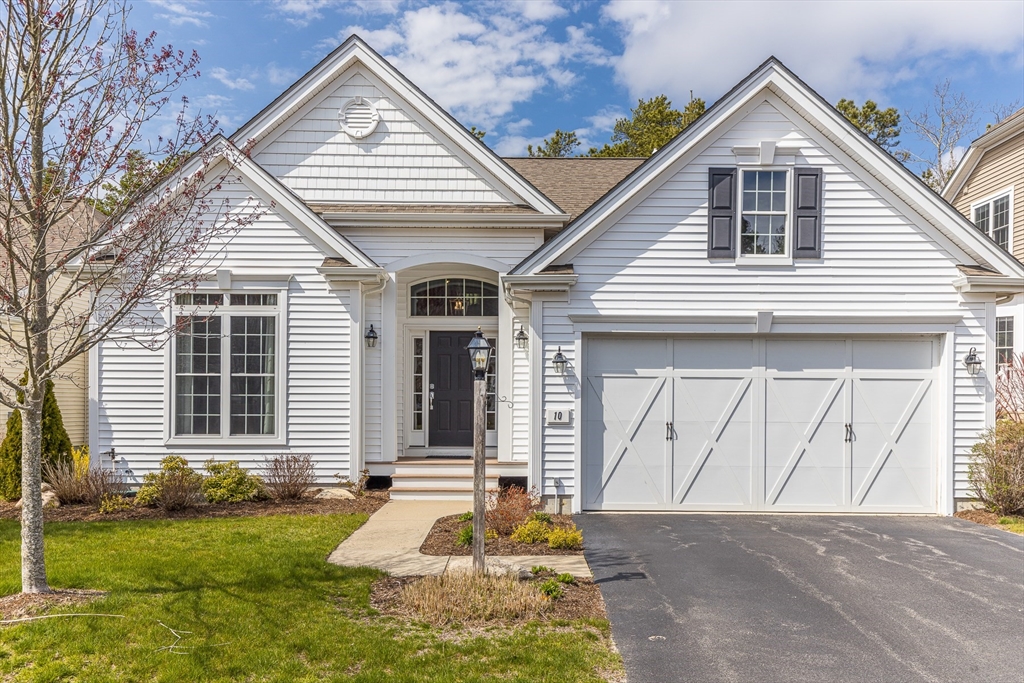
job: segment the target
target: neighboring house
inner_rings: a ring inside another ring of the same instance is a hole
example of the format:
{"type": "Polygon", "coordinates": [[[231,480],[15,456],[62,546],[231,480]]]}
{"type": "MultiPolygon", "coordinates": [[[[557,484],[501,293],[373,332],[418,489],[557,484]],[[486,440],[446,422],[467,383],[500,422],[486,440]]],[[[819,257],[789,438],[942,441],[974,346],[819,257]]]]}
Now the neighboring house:
{"type": "MultiPolygon", "coordinates": [[[[943,190],[942,196],[1002,248],[1011,253],[1020,261],[1024,261],[1024,107],[993,127],[973,142],[943,190]]],[[[1013,354],[1024,355],[1024,287],[1014,296],[998,300],[995,327],[997,362],[1004,363],[1013,354]]]]}
{"type": "Polygon", "coordinates": [[[979,432],[994,421],[994,301],[1024,284],[1024,269],[774,59],[765,62],[650,160],[500,159],[357,37],[352,37],[230,138],[212,142],[225,149],[253,140],[252,157],[240,159],[223,191],[238,205],[252,194],[268,211],[226,244],[216,272],[194,292],[179,296],[169,315],[185,317],[192,329],[163,351],[105,342],[92,355],[90,442],[96,456],[111,451],[139,477],[174,452],[199,465],[210,456],[257,468],[266,456],[281,452],[312,453],[321,481],[368,471],[393,478],[395,497],[469,497],[471,476],[471,386],[466,343],[479,326],[496,347],[486,419],[490,477],[524,477],[554,506],[575,510],[636,509],[950,513],[968,494],[967,455],[979,432]],[[975,348],[983,370],[971,376],[962,361],[975,348]],[[372,326],[377,344],[363,341],[372,326]]]}

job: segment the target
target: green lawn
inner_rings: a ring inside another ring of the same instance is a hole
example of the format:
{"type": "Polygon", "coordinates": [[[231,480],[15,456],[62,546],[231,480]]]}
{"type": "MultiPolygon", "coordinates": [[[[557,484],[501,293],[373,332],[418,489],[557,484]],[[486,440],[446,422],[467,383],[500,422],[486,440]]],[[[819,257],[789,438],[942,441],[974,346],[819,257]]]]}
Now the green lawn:
{"type": "MultiPolygon", "coordinates": [[[[597,628],[581,624],[560,628],[534,624],[509,632],[439,638],[432,630],[377,616],[368,608],[369,588],[377,572],[329,566],[324,559],[331,549],[365,520],[365,515],[286,516],[188,521],[151,521],[48,524],[46,555],[52,586],[109,590],[109,597],[73,611],[124,614],[126,619],[95,617],[51,619],[0,628],[0,681],[494,681],[600,681],[599,670],[621,671],[620,659],[609,651],[597,628]],[[157,650],[174,642],[174,636],[157,622],[191,633],[180,642],[187,654],[157,650]]],[[[17,523],[0,521],[0,595],[19,591],[19,529],[17,523]]]]}

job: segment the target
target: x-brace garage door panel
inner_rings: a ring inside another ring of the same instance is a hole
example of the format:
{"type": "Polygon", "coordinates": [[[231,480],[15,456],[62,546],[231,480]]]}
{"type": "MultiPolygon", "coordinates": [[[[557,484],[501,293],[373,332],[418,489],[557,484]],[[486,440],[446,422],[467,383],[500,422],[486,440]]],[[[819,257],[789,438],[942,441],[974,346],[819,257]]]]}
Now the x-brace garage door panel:
{"type": "Polygon", "coordinates": [[[938,342],[931,339],[717,339],[595,338],[587,340],[583,435],[584,509],[764,510],[818,512],[934,512],[936,504],[935,375],[938,342]]]}
{"type": "Polygon", "coordinates": [[[739,510],[750,508],[754,500],[754,436],[755,408],[754,369],[757,358],[753,340],[722,339],[710,344],[705,340],[675,340],[673,347],[673,408],[671,420],[672,436],[668,454],[672,476],[672,497],[670,507],[687,507],[697,509],[739,510]]]}

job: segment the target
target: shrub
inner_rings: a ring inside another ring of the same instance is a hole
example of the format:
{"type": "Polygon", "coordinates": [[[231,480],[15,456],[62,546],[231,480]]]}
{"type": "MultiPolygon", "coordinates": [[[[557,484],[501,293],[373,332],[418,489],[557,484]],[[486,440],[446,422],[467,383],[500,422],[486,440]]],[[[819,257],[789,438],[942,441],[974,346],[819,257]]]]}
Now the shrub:
{"type": "Polygon", "coordinates": [[[428,576],[404,587],[401,598],[402,604],[433,626],[444,626],[457,623],[478,623],[496,620],[528,620],[538,617],[546,606],[546,601],[530,584],[518,581],[515,577],[465,571],[454,571],[438,576],[428,576]]]}
{"type": "Polygon", "coordinates": [[[90,466],[90,455],[88,445],[81,445],[83,446],[73,447],[71,453],[71,461],[75,470],[76,474],[81,474],[89,470],[90,466]]]}
{"type": "Polygon", "coordinates": [[[541,594],[552,600],[556,600],[562,597],[564,593],[564,588],[556,579],[547,579],[540,584],[538,588],[541,594]]]}
{"type": "MultiPolygon", "coordinates": [[[[42,408],[42,425],[41,452],[43,464],[70,463],[72,456],[72,444],[64,427],[60,410],[54,394],[52,381],[47,381],[42,408]]],[[[21,496],[22,428],[22,418],[20,410],[13,410],[8,419],[6,436],[0,444],[0,498],[8,500],[18,500],[21,496]]],[[[16,398],[20,402],[24,400],[24,393],[19,391],[16,398]]]]}
{"type": "Polygon", "coordinates": [[[461,522],[465,522],[472,521],[473,517],[473,512],[471,511],[460,514],[457,519],[461,522]]]}
{"type": "Polygon", "coordinates": [[[549,567],[542,565],[538,566],[533,566],[530,571],[535,575],[547,572],[554,571],[549,567]]]}
{"type": "Polygon", "coordinates": [[[208,502],[215,503],[225,502],[229,503],[256,500],[265,496],[262,478],[250,474],[244,469],[239,467],[238,461],[233,460],[222,463],[218,463],[211,459],[204,462],[204,467],[208,473],[201,486],[203,494],[208,502]]]}
{"type": "Polygon", "coordinates": [[[520,487],[510,487],[506,489],[491,493],[488,498],[486,514],[486,523],[488,527],[493,528],[501,535],[506,536],[512,533],[516,528],[525,523],[531,514],[540,508],[541,502],[535,488],[528,492],[520,487]]]}
{"type": "Polygon", "coordinates": [[[167,456],[161,460],[161,471],[147,473],[136,497],[136,504],[144,506],[156,506],[169,511],[191,508],[200,502],[202,495],[202,476],[189,467],[187,460],[179,456],[167,456]]]}
{"type": "Polygon", "coordinates": [[[971,448],[974,456],[968,470],[972,492],[989,510],[1002,515],[1009,515],[1024,510],[1024,423],[1001,419],[994,427],[987,430],[982,434],[982,439],[971,448]]]}
{"type": "Polygon", "coordinates": [[[334,476],[338,481],[339,485],[347,489],[357,496],[361,496],[365,493],[367,484],[370,478],[370,473],[369,469],[364,469],[360,471],[360,475],[357,481],[353,482],[346,476],[335,474],[334,476]]]}
{"type": "Polygon", "coordinates": [[[511,540],[516,542],[530,544],[543,542],[547,541],[552,530],[552,526],[538,520],[531,520],[516,528],[511,535],[511,540]]]}
{"type": "Polygon", "coordinates": [[[562,549],[577,550],[582,549],[583,543],[582,533],[573,525],[569,528],[556,528],[551,531],[548,538],[548,544],[551,549],[562,549]]]}
{"type": "Polygon", "coordinates": [[[108,494],[103,495],[99,504],[99,512],[102,514],[110,514],[132,508],[134,504],[132,501],[122,495],[108,494]]]}
{"type": "Polygon", "coordinates": [[[468,546],[472,544],[473,536],[473,529],[472,525],[466,525],[459,530],[456,534],[456,545],[461,546],[468,546]]]}
{"type": "Polygon", "coordinates": [[[574,584],[575,580],[574,576],[570,573],[562,573],[557,576],[556,579],[559,583],[566,584],[574,584]]]}
{"type": "Polygon", "coordinates": [[[119,472],[99,468],[81,467],[79,462],[65,462],[51,463],[43,463],[42,472],[42,479],[49,484],[60,502],[64,504],[80,504],[97,505],[105,495],[122,495],[127,492],[127,484],[119,472]]]}
{"type": "Polygon", "coordinates": [[[996,380],[996,388],[995,399],[997,420],[1008,419],[1019,423],[1024,422],[1024,354],[1019,355],[1011,354],[1007,365],[999,370],[996,380]]]}
{"type": "Polygon", "coordinates": [[[494,529],[486,528],[485,531],[485,541],[490,541],[497,540],[499,537],[498,533],[494,529]]]}
{"type": "Polygon", "coordinates": [[[552,516],[545,512],[534,512],[530,517],[530,519],[550,524],[553,522],[552,516]]]}
{"type": "Polygon", "coordinates": [[[283,453],[265,460],[264,474],[263,479],[265,488],[270,497],[276,500],[294,500],[302,498],[316,483],[316,477],[313,462],[309,454],[297,454],[283,453]]]}

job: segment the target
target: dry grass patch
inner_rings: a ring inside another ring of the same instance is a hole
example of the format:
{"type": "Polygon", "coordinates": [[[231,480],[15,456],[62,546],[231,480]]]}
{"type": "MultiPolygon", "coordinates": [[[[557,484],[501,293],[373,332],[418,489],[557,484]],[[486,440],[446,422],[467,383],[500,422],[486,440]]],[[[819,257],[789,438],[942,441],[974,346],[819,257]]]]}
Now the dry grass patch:
{"type": "Polygon", "coordinates": [[[401,604],[418,617],[434,626],[442,627],[454,624],[477,624],[495,621],[525,621],[539,617],[547,607],[549,602],[535,587],[510,576],[499,576],[466,571],[447,573],[441,576],[430,576],[405,586],[400,597],[401,604]]]}
{"type": "Polygon", "coordinates": [[[74,589],[54,589],[50,593],[40,594],[31,594],[19,593],[0,597],[0,621],[13,620],[45,614],[54,608],[63,607],[79,607],[106,596],[106,592],[94,590],[74,589]]]}

